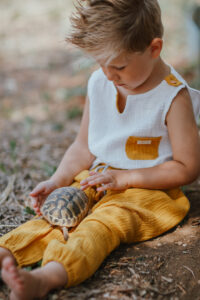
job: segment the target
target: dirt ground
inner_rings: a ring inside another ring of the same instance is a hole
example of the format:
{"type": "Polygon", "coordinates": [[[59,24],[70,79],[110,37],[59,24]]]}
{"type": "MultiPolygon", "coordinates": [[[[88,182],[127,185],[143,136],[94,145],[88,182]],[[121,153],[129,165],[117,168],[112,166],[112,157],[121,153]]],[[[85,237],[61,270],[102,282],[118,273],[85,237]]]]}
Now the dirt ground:
{"type": "MultiPolygon", "coordinates": [[[[22,19],[15,2],[8,0],[11,6],[8,14],[6,7],[6,1],[2,0],[1,6],[5,9],[5,19],[10,17],[17,26],[9,29],[8,39],[0,32],[1,47],[0,56],[0,214],[0,236],[33,217],[29,208],[30,204],[28,195],[38,182],[47,178],[53,173],[65,151],[74,139],[78,131],[86,92],[86,83],[90,73],[96,67],[90,59],[85,59],[78,51],[64,45],[63,41],[55,47],[47,37],[48,27],[43,28],[43,36],[45,40],[38,40],[41,44],[33,43],[31,34],[39,31],[43,23],[33,30],[29,23],[28,35],[24,28],[27,23],[22,19]],[[17,42],[23,43],[27,35],[31,42],[21,50],[17,42]],[[15,32],[18,39],[16,43],[11,38],[15,32]],[[15,54],[13,49],[18,49],[15,54]]],[[[196,182],[183,188],[191,203],[191,209],[188,215],[177,227],[157,238],[141,243],[121,246],[112,253],[93,276],[85,282],[74,288],[53,291],[45,299],[53,300],[60,299],[115,299],[119,300],[124,299],[149,300],[153,299],[166,300],[200,300],[200,207],[199,203],[200,193],[200,178],[196,182]]],[[[194,67],[185,66],[181,70],[179,65],[179,70],[191,83],[196,82],[196,72],[194,67]]],[[[49,1],[49,14],[53,23],[64,18],[62,14],[52,8],[53,1],[49,1]]],[[[8,299],[8,290],[0,280],[0,300],[8,299]]],[[[23,11],[26,12],[26,4],[23,11]]],[[[62,7],[60,1],[58,6],[62,7]]]]}

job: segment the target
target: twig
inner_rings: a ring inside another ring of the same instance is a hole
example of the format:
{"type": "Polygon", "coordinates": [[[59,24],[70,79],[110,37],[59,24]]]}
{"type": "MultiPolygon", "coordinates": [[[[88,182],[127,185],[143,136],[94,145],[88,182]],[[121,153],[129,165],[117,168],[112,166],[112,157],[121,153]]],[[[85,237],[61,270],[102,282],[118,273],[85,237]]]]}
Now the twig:
{"type": "Polygon", "coordinates": [[[0,228],[7,227],[18,227],[20,225],[18,224],[7,224],[5,225],[0,225],[0,228]]]}
{"type": "Polygon", "coordinates": [[[184,265],[182,266],[187,269],[187,270],[191,272],[194,278],[195,279],[196,279],[193,271],[188,267],[184,265]]]}
{"type": "Polygon", "coordinates": [[[14,184],[16,177],[17,176],[13,175],[11,177],[10,175],[7,186],[0,197],[0,205],[1,205],[5,202],[8,197],[10,193],[13,189],[14,184]]]}
{"type": "Polygon", "coordinates": [[[136,291],[136,288],[135,287],[131,288],[127,288],[129,287],[125,288],[121,288],[117,289],[117,292],[126,293],[128,293],[136,291]]]}
{"type": "Polygon", "coordinates": [[[168,278],[164,276],[161,276],[161,278],[169,283],[172,283],[173,281],[173,279],[172,278],[168,278]]]}
{"type": "Polygon", "coordinates": [[[187,187],[186,190],[186,192],[199,192],[200,190],[200,188],[198,187],[187,187]]]}
{"type": "Polygon", "coordinates": [[[161,295],[166,296],[174,293],[175,291],[175,289],[172,290],[167,292],[163,292],[159,291],[156,287],[148,286],[147,289],[149,289],[149,290],[157,293],[161,295]]]}
{"type": "Polygon", "coordinates": [[[128,269],[132,275],[135,275],[136,274],[133,268],[128,267],[128,269]]]}
{"type": "Polygon", "coordinates": [[[195,227],[200,225],[200,219],[197,219],[193,220],[191,225],[193,226],[191,227],[195,227]]]}
{"type": "Polygon", "coordinates": [[[179,284],[176,284],[176,286],[184,293],[182,294],[186,294],[186,292],[184,288],[179,284]]]}

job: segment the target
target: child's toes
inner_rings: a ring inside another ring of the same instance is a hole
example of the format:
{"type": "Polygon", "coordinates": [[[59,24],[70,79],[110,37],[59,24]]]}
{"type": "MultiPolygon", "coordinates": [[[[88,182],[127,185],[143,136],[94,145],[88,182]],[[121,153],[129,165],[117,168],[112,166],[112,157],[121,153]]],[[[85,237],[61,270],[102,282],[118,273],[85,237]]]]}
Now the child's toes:
{"type": "Polygon", "coordinates": [[[2,265],[2,277],[5,283],[11,288],[16,285],[20,285],[19,286],[23,285],[23,281],[19,274],[18,270],[15,264],[15,262],[11,257],[7,257],[3,260],[2,265]]]}
{"type": "Polygon", "coordinates": [[[14,270],[14,265],[13,267],[14,263],[14,260],[10,257],[6,257],[5,259],[4,257],[2,264],[2,269],[3,267],[6,271],[10,271],[14,270]]]}

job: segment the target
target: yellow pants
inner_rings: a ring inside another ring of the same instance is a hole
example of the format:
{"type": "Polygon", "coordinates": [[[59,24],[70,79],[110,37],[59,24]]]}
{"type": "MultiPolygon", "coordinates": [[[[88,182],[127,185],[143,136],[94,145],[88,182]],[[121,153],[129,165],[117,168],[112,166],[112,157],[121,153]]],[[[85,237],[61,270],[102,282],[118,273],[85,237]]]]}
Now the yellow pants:
{"type": "MultiPolygon", "coordinates": [[[[142,241],[155,237],[170,229],[179,223],[186,215],[190,207],[189,202],[180,189],[162,190],[153,190],[132,188],[124,191],[108,191],[106,195],[102,197],[94,188],[88,188],[86,192],[90,200],[92,211],[75,229],[70,232],[68,242],[64,241],[62,232],[59,228],[51,227],[45,220],[34,218],[0,238],[0,246],[9,249],[13,254],[20,266],[30,265],[42,259],[44,265],[51,261],[56,261],[62,263],[66,270],[68,275],[68,287],[73,286],[83,281],[92,275],[98,268],[106,257],[121,243],[130,243],[142,241]]],[[[75,179],[73,186],[80,187],[79,182],[88,176],[88,171],[82,171],[75,179]]]]}

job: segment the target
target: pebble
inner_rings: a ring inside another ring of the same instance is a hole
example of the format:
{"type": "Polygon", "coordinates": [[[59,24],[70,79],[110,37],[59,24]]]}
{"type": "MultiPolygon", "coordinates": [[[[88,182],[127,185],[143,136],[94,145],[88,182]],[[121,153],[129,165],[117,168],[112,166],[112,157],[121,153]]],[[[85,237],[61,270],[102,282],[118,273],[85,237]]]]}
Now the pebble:
{"type": "Polygon", "coordinates": [[[58,295],[52,295],[50,299],[53,300],[58,300],[58,295]]]}
{"type": "Polygon", "coordinates": [[[177,245],[181,246],[183,243],[180,241],[176,242],[177,245]]]}
{"type": "Polygon", "coordinates": [[[157,244],[158,248],[159,247],[163,245],[160,243],[157,244]]]}
{"type": "Polygon", "coordinates": [[[146,290],[141,290],[140,293],[141,298],[142,297],[147,293],[146,290]]]}
{"type": "Polygon", "coordinates": [[[173,281],[173,280],[174,279],[170,278],[164,276],[161,276],[162,279],[170,283],[174,282],[173,281]]]}
{"type": "Polygon", "coordinates": [[[186,247],[187,245],[187,244],[180,241],[174,243],[177,244],[175,245],[186,247]]]}

